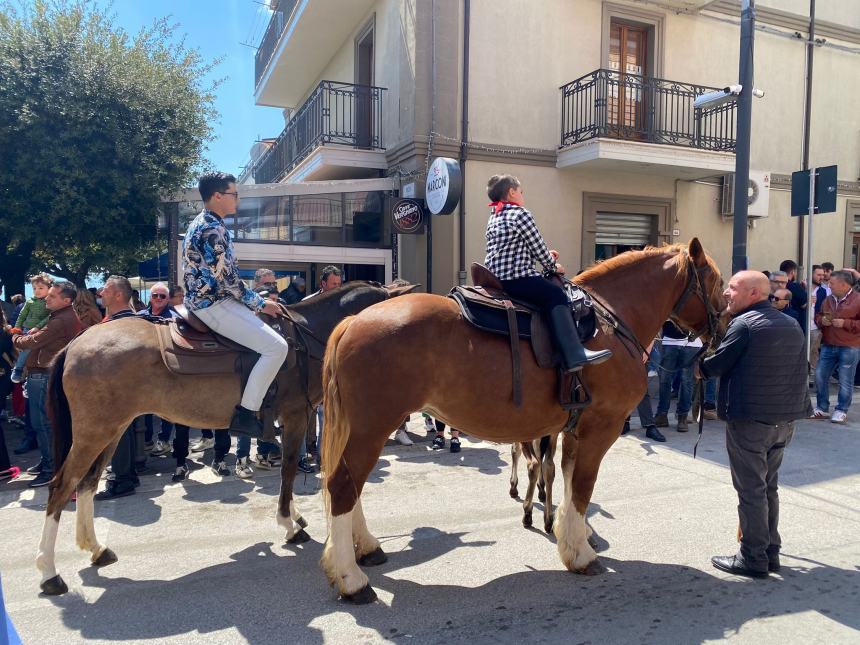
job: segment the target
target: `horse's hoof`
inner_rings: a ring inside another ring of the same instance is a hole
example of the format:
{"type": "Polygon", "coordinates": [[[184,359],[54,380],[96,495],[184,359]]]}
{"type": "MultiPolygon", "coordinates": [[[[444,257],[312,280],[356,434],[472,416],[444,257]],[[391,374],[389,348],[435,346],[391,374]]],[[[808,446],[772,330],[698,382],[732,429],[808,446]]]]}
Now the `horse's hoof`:
{"type": "Polygon", "coordinates": [[[518,490],[516,486],[511,486],[510,491],[509,489],[509,494],[511,498],[516,499],[518,496],[518,490]]]}
{"type": "Polygon", "coordinates": [[[545,531],[548,534],[552,534],[553,530],[554,522],[554,516],[552,516],[546,520],[544,525],[545,531]]]}
{"type": "MultiPolygon", "coordinates": [[[[362,566],[377,566],[385,563],[388,559],[387,554],[379,546],[375,550],[362,556],[358,560],[358,564],[362,566]]],[[[369,585],[365,588],[372,590],[369,585]]],[[[374,599],[376,597],[374,592],[374,599]]]]}
{"type": "Polygon", "coordinates": [[[300,526],[302,529],[307,528],[308,524],[306,520],[301,516],[296,520],[295,519],[296,524],[300,526]]]}
{"type": "Polygon", "coordinates": [[[302,529],[297,532],[290,538],[287,541],[287,543],[292,544],[302,544],[307,542],[311,539],[309,534],[304,531],[304,529],[302,529]]]}
{"type": "Polygon", "coordinates": [[[114,563],[118,561],[118,558],[114,552],[109,548],[105,547],[99,555],[99,556],[92,561],[92,565],[96,567],[103,567],[114,563]]]}
{"type": "Polygon", "coordinates": [[[377,595],[370,585],[369,583],[353,594],[341,594],[342,599],[353,604],[360,605],[372,603],[377,600],[377,595]]]}
{"type": "Polygon", "coordinates": [[[545,490],[541,489],[539,489],[538,494],[538,498],[541,503],[544,503],[546,500],[546,495],[545,490]]]}
{"type": "Polygon", "coordinates": [[[608,571],[598,558],[592,561],[582,569],[577,571],[577,573],[587,576],[594,576],[602,574],[608,571]]]}
{"type": "Polygon", "coordinates": [[[522,523],[525,528],[529,528],[532,527],[533,523],[533,519],[531,514],[524,514],[522,521],[522,523]]]}
{"type": "Polygon", "coordinates": [[[68,588],[66,584],[60,576],[57,575],[39,584],[40,588],[45,595],[52,596],[62,595],[68,592],[68,588]]]}

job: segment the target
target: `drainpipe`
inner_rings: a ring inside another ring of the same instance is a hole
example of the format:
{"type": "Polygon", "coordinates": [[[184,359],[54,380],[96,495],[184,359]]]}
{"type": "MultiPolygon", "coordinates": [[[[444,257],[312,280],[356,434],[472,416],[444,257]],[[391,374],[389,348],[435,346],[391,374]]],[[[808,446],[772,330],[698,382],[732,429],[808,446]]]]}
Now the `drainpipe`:
{"type": "Polygon", "coordinates": [[[464,193],[461,197],[459,205],[459,262],[458,285],[466,285],[465,252],[465,234],[466,230],[465,219],[466,214],[465,201],[466,171],[465,165],[466,161],[466,149],[468,138],[468,108],[469,86],[469,54],[470,32],[470,0],[464,0],[463,54],[462,85],[461,136],[459,159],[464,193]]]}

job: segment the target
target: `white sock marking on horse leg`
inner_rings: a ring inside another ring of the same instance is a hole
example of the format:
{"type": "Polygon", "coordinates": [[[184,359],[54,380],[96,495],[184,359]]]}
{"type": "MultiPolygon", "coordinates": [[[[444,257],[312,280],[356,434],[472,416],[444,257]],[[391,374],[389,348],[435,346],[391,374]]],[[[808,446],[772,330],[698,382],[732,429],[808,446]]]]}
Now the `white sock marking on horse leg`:
{"type": "Polygon", "coordinates": [[[288,540],[292,538],[299,530],[293,516],[297,514],[294,509],[294,502],[292,499],[289,504],[289,516],[285,517],[281,513],[279,509],[276,515],[278,524],[282,527],[286,529],[285,539],[288,540]]]}
{"type": "Polygon", "coordinates": [[[46,514],[42,535],[36,560],[36,565],[42,574],[42,582],[57,576],[55,565],[55,549],[58,530],[58,521],[51,515],[46,514]]]}
{"type": "Polygon", "coordinates": [[[93,500],[95,492],[94,490],[86,490],[78,493],[78,497],[76,505],[76,540],[78,547],[84,550],[90,551],[92,560],[98,559],[105,547],[99,543],[95,533],[94,522],[94,504],[93,500]]]}
{"type": "Polygon", "coordinates": [[[343,595],[351,595],[363,588],[368,582],[368,578],[361,570],[356,563],[352,535],[352,512],[347,512],[342,515],[329,518],[330,531],[321,560],[322,566],[332,584],[336,584],[339,592],[343,595]]]}
{"type": "Polygon", "coordinates": [[[352,512],[352,536],[355,546],[355,556],[358,558],[374,551],[380,546],[379,542],[368,530],[361,501],[359,498],[352,512]]]}

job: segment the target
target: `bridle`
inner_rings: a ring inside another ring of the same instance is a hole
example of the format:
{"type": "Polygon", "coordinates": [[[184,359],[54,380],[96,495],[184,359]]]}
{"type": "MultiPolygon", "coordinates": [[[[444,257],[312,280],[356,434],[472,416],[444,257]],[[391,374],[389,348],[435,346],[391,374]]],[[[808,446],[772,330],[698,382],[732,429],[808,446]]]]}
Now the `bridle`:
{"type": "Polygon", "coordinates": [[[718,333],[720,313],[712,304],[704,288],[706,274],[712,270],[707,263],[701,267],[696,267],[692,259],[687,257],[687,283],[684,291],[672,310],[670,319],[681,328],[686,330],[691,340],[707,333],[710,339],[710,347],[716,347],[719,343],[718,333]],[[691,296],[697,296],[702,302],[707,313],[707,320],[705,326],[701,329],[690,329],[682,323],[679,317],[682,310],[691,296]]]}

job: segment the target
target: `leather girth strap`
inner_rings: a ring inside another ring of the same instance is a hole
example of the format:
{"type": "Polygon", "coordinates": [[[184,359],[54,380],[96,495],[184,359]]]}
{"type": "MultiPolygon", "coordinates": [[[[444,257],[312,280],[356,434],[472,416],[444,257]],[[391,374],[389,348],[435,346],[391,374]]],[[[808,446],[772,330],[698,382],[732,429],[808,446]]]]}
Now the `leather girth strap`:
{"type": "Polygon", "coordinates": [[[511,348],[512,370],[512,378],[513,400],[514,406],[518,408],[522,407],[522,384],[521,361],[519,342],[519,333],[516,312],[513,304],[509,299],[504,299],[503,303],[505,307],[509,329],[509,336],[511,348]]]}

